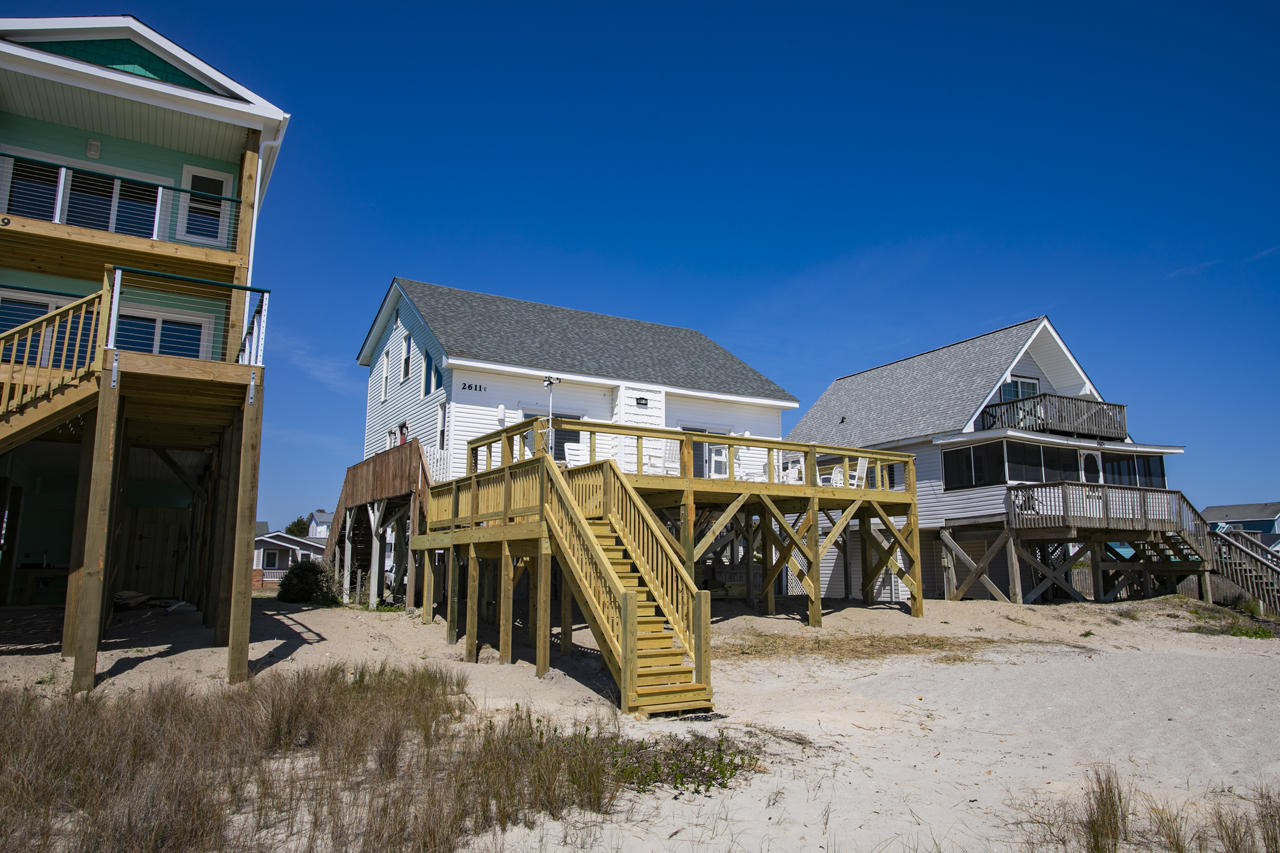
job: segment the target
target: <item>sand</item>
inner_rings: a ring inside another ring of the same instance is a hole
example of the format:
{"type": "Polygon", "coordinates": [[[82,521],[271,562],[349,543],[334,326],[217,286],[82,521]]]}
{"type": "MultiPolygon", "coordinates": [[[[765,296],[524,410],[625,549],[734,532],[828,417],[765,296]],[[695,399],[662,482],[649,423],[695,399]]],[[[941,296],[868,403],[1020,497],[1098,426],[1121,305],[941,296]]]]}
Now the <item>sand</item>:
{"type": "MultiPolygon", "coordinates": [[[[516,705],[567,720],[615,719],[628,734],[719,730],[757,742],[762,768],[709,795],[665,791],[626,796],[613,820],[551,821],[476,840],[476,849],[783,850],[1013,849],[1027,804],[1078,791],[1090,767],[1109,762],[1148,794],[1193,800],[1212,788],[1247,790],[1260,781],[1280,781],[1280,755],[1273,733],[1280,706],[1280,641],[1189,633],[1198,623],[1194,603],[1167,599],[1120,605],[1013,606],[982,602],[928,602],[925,619],[912,619],[895,607],[829,609],[822,629],[806,628],[794,613],[761,618],[732,603],[715,608],[713,643],[722,650],[713,666],[716,714],[703,720],[621,718],[612,705],[613,684],[580,624],[570,658],[553,653],[551,673],[539,681],[533,674],[530,648],[518,644],[515,665],[500,666],[485,634],[480,665],[462,663],[462,646],[445,644],[443,624],[426,625],[403,614],[305,608],[255,598],[251,665],[261,673],[334,662],[439,663],[465,671],[476,706],[496,713],[516,705]],[[828,638],[840,632],[988,639],[998,641],[954,662],[935,653],[850,661],[815,654],[751,659],[722,652],[753,631],[828,638]]],[[[211,648],[195,614],[145,609],[124,614],[105,640],[99,663],[104,694],[141,689],[153,681],[176,678],[212,689],[224,683],[225,650],[211,648]]],[[[58,610],[0,610],[0,683],[60,694],[70,682],[70,663],[56,655],[58,610]]]]}

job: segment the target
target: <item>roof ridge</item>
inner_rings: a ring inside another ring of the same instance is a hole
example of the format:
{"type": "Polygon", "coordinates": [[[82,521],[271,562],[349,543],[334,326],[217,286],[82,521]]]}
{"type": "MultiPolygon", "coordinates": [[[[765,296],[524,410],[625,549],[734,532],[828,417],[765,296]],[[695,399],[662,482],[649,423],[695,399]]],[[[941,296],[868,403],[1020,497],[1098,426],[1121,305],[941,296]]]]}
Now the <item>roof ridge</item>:
{"type": "Polygon", "coordinates": [[[393,282],[407,282],[413,284],[443,289],[465,294],[485,296],[512,302],[575,313],[587,316],[619,320],[693,333],[713,342],[715,341],[697,329],[622,316],[552,304],[498,294],[406,278],[401,276],[393,276],[393,282]]]}
{"type": "Polygon", "coordinates": [[[832,381],[833,385],[838,382],[873,371],[931,354],[953,347],[1006,331],[1024,325],[1043,320],[1048,320],[1047,313],[993,330],[918,353],[838,377],[832,381]]]}

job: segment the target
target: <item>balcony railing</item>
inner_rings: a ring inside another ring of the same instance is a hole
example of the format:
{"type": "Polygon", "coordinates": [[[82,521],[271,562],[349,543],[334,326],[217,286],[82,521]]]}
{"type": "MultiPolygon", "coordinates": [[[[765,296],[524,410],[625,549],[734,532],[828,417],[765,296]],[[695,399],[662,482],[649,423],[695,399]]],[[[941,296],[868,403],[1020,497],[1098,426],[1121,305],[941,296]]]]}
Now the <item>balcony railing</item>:
{"type": "MultiPolygon", "coordinates": [[[[22,157],[4,155],[0,157],[0,214],[15,216],[174,243],[231,251],[237,251],[237,235],[241,203],[237,198],[154,183],[22,157]]],[[[216,187],[220,180],[208,178],[216,187]]]]}
{"type": "Polygon", "coordinates": [[[623,473],[644,477],[661,477],[703,481],[720,480],[729,483],[758,483],[914,493],[914,457],[909,454],[844,447],[810,445],[777,439],[705,433],[563,418],[532,418],[468,442],[468,473],[482,472],[531,458],[545,448],[569,468],[614,459],[623,473]]]}
{"type": "Polygon", "coordinates": [[[1009,527],[1016,529],[1072,528],[1084,530],[1182,533],[1203,555],[1209,553],[1209,526],[1180,491],[1163,489],[1083,483],[1048,483],[1008,487],[1006,498],[1009,527]]]}
{"type": "Polygon", "coordinates": [[[1003,428],[1121,440],[1128,436],[1124,405],[1044,393],[1011,401],[988,405],[981,414],[980,428],[984,430],[1003,428]]]}
{"type": "Polygon", "coordinates": [[[223,362],[263,365],[269,291],[176,275],[118,267],[113,270],[113,287],[106,348],[223,362]]]}

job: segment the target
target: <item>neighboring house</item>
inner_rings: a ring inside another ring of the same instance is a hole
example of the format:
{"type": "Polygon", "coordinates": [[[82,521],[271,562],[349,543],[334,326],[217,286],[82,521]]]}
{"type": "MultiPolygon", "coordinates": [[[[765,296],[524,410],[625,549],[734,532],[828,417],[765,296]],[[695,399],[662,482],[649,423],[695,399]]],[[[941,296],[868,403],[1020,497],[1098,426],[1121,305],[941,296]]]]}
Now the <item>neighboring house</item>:
{"type": "Polygon", "coordinates": [[[281,531],[275,531],[256,537],[254,543],[254,588],[277,585],[291,565],[307,559],[319,562],[323,559],[324,542],[317,543],[306,538],[292,536],[281,531]]]}
{"type": "MultiPolygon", "coordinates": [[[[780,437],[782,411],[798,407],[796,398],[697,331],[394,278],[357,357],[369,372],[364,458],[416,437],[427,452],[435,481],[465,475],[467,441],[529,417],[547,415],[550,402],[557,417],[724,434],[780,437]],[[559,380],[549,388],[544,382],[548,376],[559,380]]],[[[578,433],[560,429],[554,439],[555,458],[575,464],[584,460],[588,449],[578,433]]],[[[700,444],[694,470],[725,464],[715,444],[700,444]]],[[[662,464],[661,447],[651,449],[653,464],[662,464]]]]}
{"type": "Polygon", "coordinates": [[[1182,494],[1167,488],[1164,457],[1183,452],[1183,447],[1134,441],[1128,434],[1124,406],[1104,399],[1047,317],[1041,317],[835,380],[789,434],[791,440],[899,450],[915,454],[925,591],[932,596],[989,596],[1033,600],[1053,589],[1079,598],[1079,587],[1107,585],[1094,596],[1119,595],[1115,585],[1153,581],[1125,561],[1144,561],[1155,570],[1155,581],[1188,575],[1208,557],[1207,532],[1182,494]],[[1071,575],[1075,563],[1093,555],[1095,572],[1071,575]]]}
{"type": "Polygon", "coordinates": [[[322,509],[316,509],[307,516],[308,529],[307,538],[312,539],[327,540],[329,535],[333,517],[332,513],[322,509]]]}
{"type": "Polygon", "coordinates": [[[254,229],[289,117],[269,102],[130,16],[0,19],[0,396],[0,510],[5,516],[0,553],[0,599],[31,588],[66,596],[62,653],[75,656],[72,690],[93,686],[103,600],[122,587],[162,597],[182,596],[201,609],[214,641],[227,646],[230,678],[247,678],[248,620],[257,483],[267,294],[252,277],[254,229]]]}
{"type": "Polygon", "coordinates": [[[1280,502],[1209,506],[1204,509],[1202,515],[1217,529],[1227,529],[1245,531],[1255,535],[1262,544],[1274,551],[1280,552],[1280,502]]]}

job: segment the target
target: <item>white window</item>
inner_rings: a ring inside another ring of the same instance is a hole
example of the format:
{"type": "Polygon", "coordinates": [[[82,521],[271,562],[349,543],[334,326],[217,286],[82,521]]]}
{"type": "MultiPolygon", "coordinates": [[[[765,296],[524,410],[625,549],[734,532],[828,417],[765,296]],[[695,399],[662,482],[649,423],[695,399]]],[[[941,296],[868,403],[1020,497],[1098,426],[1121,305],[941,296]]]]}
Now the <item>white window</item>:
{"type": "Polygon", "coordinates": [[[166,308],[162,311],[150,306],[123,301],[116,323],[115,345],[117,349],[163,355],[169,355],[208,360],[212,357],[213,319],[211,315],[166,308]]]}
{"type": "Polygon", "coordinates": [[[437,416],[437,446],[439,450],[445,450],[446,412],[446,404],[442,402],[438,405],[437,416]]]}
{"type": "Polygon", "coordinates": [[[278,552],[273,550],[264,552],[263,569],[273,569],[277,568],[278,562],[278,552]]]}
{"type": "Polygon", "coordinates": [[[230,248],[229,239],[233,214],[233,199],[229,198],[234,178],[229,174],[187,165],[183,169],[183,189],[188,191],[178,193],[178,219],[176,229],[177,239],[224,248],[230,248]]]}
{"type": "Polygon", "coordinates": [[[1013,376],[1001,386],[1000,402],[1006,402],[1038,395],[1040,393],[1039,380],[1032,378],[1026,378],[1013,376]]]}
{"type": "Polygon", "coordinates": [[[432,393],[440,387],[439,376],[439,372],[434,363],[427,349],[424,346],[422,354],[422,361],[423,367],[421,396],[424,397],[432,393]]]}
{"type": "Polygon", "coordinates": [[[401,381],[405,380],[409,377],[410,371],[411,349],[411,338],[409,334],[405,334],[402,343],[402,360],[401,381]]]}
{"type": "Polygon", "coordinates": [[[393,446],[395,438],[395,430],[388,430],[385,436],[384,446],[384,450],[388,450],[393,446]]]}
{"type": "Polygon", "coordinates": [[[386,401],[388,397],[389,377],[389,352],[384,351],[382,362],[381,400],[386,401]]]}

